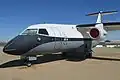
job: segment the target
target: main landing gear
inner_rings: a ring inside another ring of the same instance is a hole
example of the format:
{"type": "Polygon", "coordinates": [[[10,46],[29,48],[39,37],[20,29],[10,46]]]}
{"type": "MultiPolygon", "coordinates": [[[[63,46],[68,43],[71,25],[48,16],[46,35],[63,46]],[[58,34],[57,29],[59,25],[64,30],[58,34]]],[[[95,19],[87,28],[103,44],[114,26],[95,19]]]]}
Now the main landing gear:
{"type": "Polygon", "coordinates": [[[92,58],[92,51],[88,52],[86,52],[85,55],[86,58],[92,58]]]}
{"type": "Polygon", "coordinates": [[[28,67],[31,67],[32,63],[32,62],[37,60],[37,57],[35,56],[22,56],[20,57],[22,61],[23,59],[24,64],[28,67]]]}
{"type": "Polygon", "coordinates": [[[84,60],[88,58],[92,58],[93,51],[92,50],[90,51],[85,51],[82,55],[84,60]]]}

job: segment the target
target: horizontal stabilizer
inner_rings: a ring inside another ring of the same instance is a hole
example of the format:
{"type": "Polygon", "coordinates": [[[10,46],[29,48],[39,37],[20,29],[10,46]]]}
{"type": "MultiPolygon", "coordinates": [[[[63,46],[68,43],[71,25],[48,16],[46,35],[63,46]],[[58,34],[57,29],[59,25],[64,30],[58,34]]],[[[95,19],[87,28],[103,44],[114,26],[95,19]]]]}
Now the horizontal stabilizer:
{"type": "Polygon", "coordinates": [[[92,13],[85,15],[88,16],[98,16],[98,14],[107,15],[117,13],[119,11],[108,11],[102,12],[104,11],[100,11],[98,12],[92,13]]]}

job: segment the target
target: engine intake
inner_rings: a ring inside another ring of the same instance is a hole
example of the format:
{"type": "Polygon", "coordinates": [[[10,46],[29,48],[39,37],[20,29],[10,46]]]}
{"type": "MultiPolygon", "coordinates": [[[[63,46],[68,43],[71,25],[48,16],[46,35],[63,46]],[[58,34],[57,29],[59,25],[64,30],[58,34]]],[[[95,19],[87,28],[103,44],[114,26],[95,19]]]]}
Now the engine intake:
{"type": "Polygon", "coordinates": [[[92,28],[89,33],[91,38],[95,39],[99,37],[100,33],[98,29],[96,28],[92,28]]]}

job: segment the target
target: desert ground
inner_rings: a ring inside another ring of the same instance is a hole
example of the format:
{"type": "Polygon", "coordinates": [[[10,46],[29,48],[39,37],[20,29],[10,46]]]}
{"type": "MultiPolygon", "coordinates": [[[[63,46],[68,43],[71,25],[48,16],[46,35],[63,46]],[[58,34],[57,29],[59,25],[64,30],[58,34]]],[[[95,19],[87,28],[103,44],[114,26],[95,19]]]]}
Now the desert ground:
{"type": "Polygon", "coordinates": [[[19,60],[19,56],[15,56],[6,54],[3,53],[2,50],[3,47],[0,47],[0,80],[120,80],[120,49],[118,48],[95,48],[94,50],[93,57],[92,59],[88,59],[84,60],[83,61],[79,60],[66,59],[60,56],[60,54],[49,55],[41,56],[39,57],[37,62],[32,65],[31,67],[27,67],[22,64],[21,60],[19,60]]]}

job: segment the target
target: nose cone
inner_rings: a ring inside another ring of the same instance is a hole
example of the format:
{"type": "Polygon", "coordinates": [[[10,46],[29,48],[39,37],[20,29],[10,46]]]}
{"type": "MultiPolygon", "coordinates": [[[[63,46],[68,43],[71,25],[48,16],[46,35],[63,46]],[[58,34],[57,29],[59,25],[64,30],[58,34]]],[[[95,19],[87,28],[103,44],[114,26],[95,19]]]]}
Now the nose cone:
{"type": "Polygon", "coordinates": [[[14,48],[9,48],[12,46],[6,46],[3,48],[3,52],[6,53],[11,54],[16,52],[17,50],[14,48]]]}
{"type": "Polygon", "coordinates": [[[3,51],[5,53],[15,55],[19,55],[23,53],[23,51],[21,51],[21,47],[22,48],[20,44],[19,45],[20,41],[19,43],[20,36],[19,38],[17,37],[16,37],[10,41],[4,46],[3,51]]]}
{"type": "Polygon", "coordinates": [[[18,50],[15,44],[14,40],[13,40],[9,42],[4,46],[3,51],[5,53],[15,55],[20,55],[19,48],[18,50]]]}
{"type": "Polygon", "coordinates": [[[20,35],[16,37],[6,44],[4,48],[3,47],[3,52],[7,53],[8,54],[17,55],[21,55],[27,52],[38,45],[39,45],[38,41],[37,40],[37,36],[28,36],[24,35],[20,35]]]}

